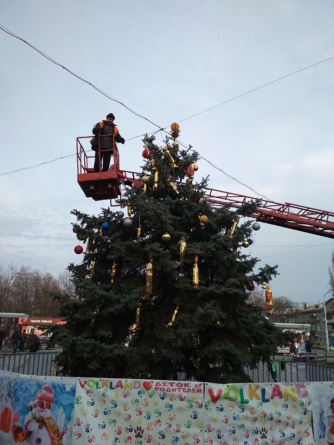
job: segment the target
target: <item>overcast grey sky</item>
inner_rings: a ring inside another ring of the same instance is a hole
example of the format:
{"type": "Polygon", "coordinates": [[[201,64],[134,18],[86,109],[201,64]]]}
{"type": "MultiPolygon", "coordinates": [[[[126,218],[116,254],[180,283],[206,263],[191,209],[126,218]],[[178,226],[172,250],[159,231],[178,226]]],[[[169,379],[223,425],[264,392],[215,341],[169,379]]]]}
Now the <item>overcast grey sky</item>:
{"type": "MultiPolygon", "coordinates": [[[[293,72],[334,56],[334,2],[330,0],[258,0],[249,1],[227,0],[140,1],[88,0],[37,0],[31,1],[14,0],[0,3],[1,24],[80,76],[161,126],[180,120],[293,72]]],[[[96,214],[108,202],[95,202],[85,197],[76,181],[75,137],[91,134],[92,126],[113,111],[121,134],[128,141],[120,149],[122,170],[140,171],[142,146],[140,135],[157,129],[49,61],[20,41],[0,31],[1,128],[0,207],[0,264],[6,266],[11,263],[40,269],[56,275],[64,270],[70,262],[80,263],[83,258],[72,253],[77,241],[71,229],[71,209],[96,214]],[[66,159],[6,175],[2,174],[71,154],[66,159]],[[30,236],[65,238],[34,238],[30,236]]],[[[181,123],[181,139],[230,175],[276,202],[289,202],[333,212],[334,63],[332,59],[187,120],[181,123]]],[[[296,301],[318,302],[329,289],[329,269],[334,240],[265,224],[261,224],[248,253],[261,259],[261,264],[278,265],[280,276],[271,283],[274,297],[284,295],[296,301]]],[[[257,197],[253,192],[201,160],[196,177],[209,175],[211,188],[257,197]]],[[[162,136],[157,134],[157,143],[162,144],[162,136]]]]}

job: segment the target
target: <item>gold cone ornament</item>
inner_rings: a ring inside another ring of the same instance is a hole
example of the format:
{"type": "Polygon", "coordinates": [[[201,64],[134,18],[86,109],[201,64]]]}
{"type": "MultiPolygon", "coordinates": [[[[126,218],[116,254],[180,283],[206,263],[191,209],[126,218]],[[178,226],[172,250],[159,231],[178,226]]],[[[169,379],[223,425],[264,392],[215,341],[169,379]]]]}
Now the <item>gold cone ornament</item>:
{"type": "Polygon", "coordinates": [[[137,241],[138,241],[141,235],[141,226],[140,223],[137,229],[136,228],[137,241]]]}
{"type": "Polygon", "coordinates": [[[233,222],[231,227],[226,230],[226,236],[228,237],[232,237],[237,227],[238,223],[240,219],[240,218],[236,216],[236,217],[233,218],[233,222]]]}
{"type": "Polygon", "coordinates": [[[145,292],[144,299],[147,300],[149,299],[152,293],[153,289],[153,259],[150,259],[149,263],[147,263],[146,270],[146,288],[145,292]]]}
{"type": "Polygon", "coordinates": [[[114,280],[116,272],[117,263],[114,260],[111,268],[111,283],[114,283],[114,280]]]}
{"type": "Polygon", "coordinates": [[[184,261],[187,244],[186,241],[184,237],[182,237],[179,243],[180,261],[178,264],[181,265],[184,261]]]}
{"type": "Polygon", "coordinates": [[[149,180],[149,177],[146,175],[145,174],[142,178],[143,186],[143,192],[145,193],[147,190],[147,184],[149,180]]]}
{"type": "Polygon", "coordinates": [[[192,279],[193,289],[196,290],[197,290],[199,285],[199,274],[198,259],[198,255],[196,255],[194,256],[193,273],[193,281],[192,279]]]}
{"type": "Polygon", "coordinates": [[[91,268],[90,273],[85,276],[86,279],[89,279],[93,278],[95,272],[95,268],[96,260],[94,260],[96,259],[92,260],[91,264],[91,268]]]}
{"type": "Polygon", "coordinates": [[[176,316],[178,312],[179,307],[177,306],[173,313],[171,321],[168,324],[168,326],[172,326],[175,320],[176,316]]]}
{"type": "Polygon", "coordinates": [[[177,168],[178,166],[175,162],[175,161],[168,148],[166,147],[168,146],[164,146],[162,149],[163,151],[168,157],[170,161],[170,168],[173,169],[177,168]]]}
{"type": "Polygon", "coordinates": [[[172,179],[168,179],[167,182],[171,187],[174,191],[175,193],[179,194],[179,192],[176,184],[172,181],[170,180],[172,179]]]}

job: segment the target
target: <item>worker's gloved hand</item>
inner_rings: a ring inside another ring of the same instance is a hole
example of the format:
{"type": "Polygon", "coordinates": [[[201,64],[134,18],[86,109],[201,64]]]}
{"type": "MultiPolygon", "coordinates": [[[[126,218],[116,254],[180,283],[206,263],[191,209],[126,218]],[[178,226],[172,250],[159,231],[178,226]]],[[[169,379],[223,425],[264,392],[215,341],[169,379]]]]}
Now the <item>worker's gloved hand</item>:
{"type": "Polygon", "coordinates": [[[125,143],[125,139],[123,138],[122,137],[121,143],[124,144],[125,143]]]}

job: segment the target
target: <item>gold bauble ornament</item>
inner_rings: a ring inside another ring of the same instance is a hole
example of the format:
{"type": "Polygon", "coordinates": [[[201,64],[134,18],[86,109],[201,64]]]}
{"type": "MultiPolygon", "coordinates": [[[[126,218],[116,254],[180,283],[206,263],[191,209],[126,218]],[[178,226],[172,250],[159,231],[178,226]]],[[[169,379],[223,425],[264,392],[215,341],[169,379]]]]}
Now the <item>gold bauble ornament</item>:
{"type": "Polygon", "coordinates": [[[245,240],[242,244],[242,245],[244,248],[248,248],[249,246],[249,242],[245,240]]]}
{"type": "Polygon", "coordinates": [[[166,233],[162,235],[162,240],[165,242],[169,242],[171,238],[171,235],[170,234],[166,232],[166,233]]]}
{"type": "Polygon", "coordinates": [[[201,224],[206,224],[209,220],[208,216],[204,215],[200,215],[199,218],[201,224]]]}
{"type": "Polygon", "coordinates": [[[193,167],[194,171],[198,171],[199,167],[197,166],[199,165],[193,164],[193,167]]]}

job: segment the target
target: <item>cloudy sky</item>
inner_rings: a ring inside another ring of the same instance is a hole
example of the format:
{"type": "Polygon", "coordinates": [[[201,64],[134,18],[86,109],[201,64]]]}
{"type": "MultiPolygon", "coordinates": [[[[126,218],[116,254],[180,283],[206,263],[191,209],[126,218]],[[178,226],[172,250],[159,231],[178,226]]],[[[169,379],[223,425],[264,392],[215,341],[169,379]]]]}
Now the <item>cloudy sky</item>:
{"type": "MultiPolygon", "coordinates": [[[[257,197],[254,192],[230,177],[234,178],[275,202],[288,202],[333,212],[334,125],[334,58],[245,95],[249,91],[334,56],[334,1],[326,0],[255,0],[251,1],[225,0],[142,1],[86,0],[37,0],[31,1],[13,0],[0,3],[1,25],[34,46],[57,62],[163,128],[175,120],[181,124],[181,141],[195,149],[229,176],[201,159],[196,177],[210,175],[211,188],[257,197]]],[[[102,95],[90,86],[49,61],[26,44],[0,30],[1,131],[0,202],[0,265],[26,266],[59,275],[71,261],[78,263],[83,259],[72,252],[77,241],[71,229],[71,209],[97,214],[108,202],[95,202],[85,197],[76,181],[75,141],[77,136],[89,135],[94,124],[111,112],[115,114],[120,133],[128,141],[121,148],[121,169],[140,172],[142,146],[141,135],[157,130],[155,126],[102,95]]],[[[254,234],[254,243],[248,253],[261,259],[261,264],[278,265],[280,276],[271,283],[274,296],[286,296],[298,302],[318,303],[330,288],[328,270],[334,245],[334,240],[261,223],[261,229],[254,234]]],[[[162,144],[162,135],[157,134],[157,142],[162,144]]]]}

